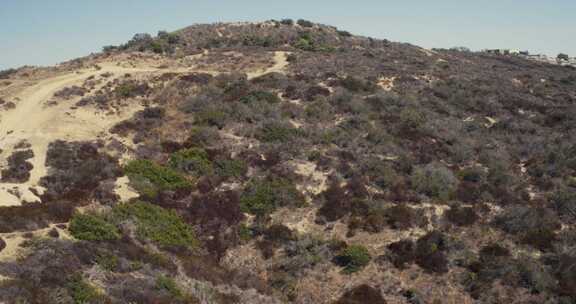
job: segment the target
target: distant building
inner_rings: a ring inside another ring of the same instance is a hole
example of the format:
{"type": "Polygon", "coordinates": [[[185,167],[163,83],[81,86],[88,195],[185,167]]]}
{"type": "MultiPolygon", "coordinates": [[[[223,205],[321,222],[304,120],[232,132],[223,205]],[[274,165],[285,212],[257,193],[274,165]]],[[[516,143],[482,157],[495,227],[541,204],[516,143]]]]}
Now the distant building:
{"type": "MultiPolygon", "coordinates": [[[[511,55],[516,56],[522,54],[523,52],[517,49],[486,49],[482,51],[485,53],[497,55],[511,55]]],[[[525,53],[528,53],[526,50],[525,53]]]]}
{"type": "Polygon", "coordinates": [[[576,57],[569,57],[566,55],[562,57],[550,57],[544,54],[530,54],[529,51],[521,51],[517,49],[485,49],[481,52],[488,54],[498,55],[505,56],[518,56],[530,60],[544,63],[561,65],[568,66],[572,66],[576,67],[576,57]]]}

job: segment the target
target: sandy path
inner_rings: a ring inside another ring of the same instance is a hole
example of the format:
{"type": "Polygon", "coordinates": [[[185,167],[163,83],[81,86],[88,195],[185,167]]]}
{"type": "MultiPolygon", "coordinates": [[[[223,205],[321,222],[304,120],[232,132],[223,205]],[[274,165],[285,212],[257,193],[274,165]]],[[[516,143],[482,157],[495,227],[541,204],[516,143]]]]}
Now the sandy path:
{"type": "Polygon", "coordinates": [[[274,62],[273,66],[270,67],[265,69],[249,72],[247,72],[248,78],[249,79],[250,79],[274,72],[278,72],[283,73],[285,68],[289,63],[287,59],[287,54],[288,56],[289,52],[280,51],[276,51],[273,58],[274,62]]]}
{"type": "MultiPolygon", "coordinates": [[[[23,250],[20,246],[23,242],[30,238],[24,237],[24,234],[31,234],[35,237],[46,237],[49,231],[53,229],[57,230],[61,239],[71,239],[71,237],[65,229],[57,228],[58,224],[52,224],[48,227],[32,231],[22,232],[0,233],[0,237],[6,242],[6,246],[0,253],[0,262],[13,261],[18,258],[19,254],[23,250]]],[[[1,282],[2,277],[0,277],[1,282]]]]}
{"type": "MultiPolygon", "coordinates": [[[[14,146],[25,139],[30,144],[35,156],[30,161],[34,167],[28,182],[21,184],[0,183],[0,206],[14,206],[21,205],[22,201],[32,202],[40,200],[29,189],[33,188],[42,194],[43,188],[38,185],[40,178],[46,175],[47,169],[45,165],[47,148],[50,143],[58,139],[70,141],[90,140],[109,135],[108,130],[115,124],[130,117],[142,107],[138,105],[131,106],[119,114],[111,115],[100,113],[89,107],[84,107],[72,110],[73,101],[61,101],[56,105],[46,107],[45,103],[59,90],[74,85],[80,85],[89,77],[111,72],[116,78],[125,73],[166,72],[182,73],[191,72],[208,72],[212,74],[219,74],[213,71],[202,71],[193,68],[181,69],[163,69],[151,67],[131,67],[121,66],[116,62],[104,62],[98,64],[100,69],[89,68],[45,79],[25,88],[13,96],[18,102],[15,109],[0,113],[0,147],[3,151],[0,157],[0,166],[11,153],[14,146]],[[14,192],[21,193],[15,196],[14,192]]],[[[268,68],[247,72],[249,79],[273,72],[283,72],[288,63],[287,58],[287,52],[277,51],[273,57],[274,64],[268,68]]]]}
{"type": "Polygon", "coordinates": [[[102,66],[102,70],[87,69],[46,79],[26,88],[16,95],[20,100],[17,104],[15,109],[3,112],[0,118],[0,146],[4,151],[1,157],[6,158],[11,154],[14,145],[25,139],[30,144],[35,156],[29,161],[34,165],[29,182],[22,184],[14,184],[4,183],[0,184],[0,206],[20,205],[22,200],[33,202],[40,200],[28,189],[32,187],[42,191],[38,184],[40,178],[46,174],[47,170],[45,164],[47,147],[49,143],[57,139],[70,140],[86,140],[96,138],[104,133],[117,122],[129,117],[141,107],[133,107],[118,115],[105,115],[88,108],[70,109],[72,101],[68,102],[64,101],[54,106],[45,106],[45,102],[53,97],[54,93],[68,86],[80,84],[89,77],[107,73],[118,75],[125,73],[148,72],[157,70],[155,69],[124,68],[110,64],[102,66]],[[21,199],[10,193],[7,189],[15,189],[22,194],[21,199]]]}

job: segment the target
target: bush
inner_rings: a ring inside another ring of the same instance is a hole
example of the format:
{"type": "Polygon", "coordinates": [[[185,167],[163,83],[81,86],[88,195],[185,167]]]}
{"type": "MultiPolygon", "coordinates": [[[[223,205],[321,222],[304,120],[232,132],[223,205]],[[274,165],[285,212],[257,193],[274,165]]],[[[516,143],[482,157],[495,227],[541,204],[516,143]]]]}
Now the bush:
{"type": "Polygon", "coordinates": [[[448,220],[456,225],[461,226],[469,226],[473,224],[478,220],[478,216],[474,210],[474,209],[470,207],[465,207],[453,206],[448,210],[446,211],[445,215],[448,220]]]}
{"type": "Polygon", "coordinates": [[[72,236],[80,240],[95,241],[109,241],[119,239],[120,235],[118,229],[113,225],[108,222],[101,216],[93,214],[75,214],[71,220],[69,229],[72,236]]]}
{"type": "Polygon", "coordinates": [[[72,298],[76,304],[97,303],[103,300],[103,297],[100,293],[96,288],[85,281],[80,274],[76,274],[70,279],[67,287],[70,292],[72,298]]]}
{"type": "Polygon", "coordinates": [[[326,190],[322,194],[324,200],[324,204],[320,208],[316,214],[321,217],[325,220],[330,222],[335,221],[343,217],[351,211],[351,203],[349,198],[348,198],[344,188],[340,186],[337,182],[332,182],[326,190]]]}
{"type": "Polygon", "coordinates": [[[242,160],[238,159],[220,159],[215,161],[215,170],[217,175],[222,177],[229,178],[242,178],[246,174],[248,167],[246,163],[242,160]]]}
{"type": "Polygon", "coordinates": [[[112,211],[112,218],[118,223],[128,220],[134,220],[137,227],[137,233],[140,237],[151,240],[162,246],[174,246],[192,248],[197,246],[197,241],[194,235],[193,228],[186,224],[183,220],[174,210],[168,210],[158,206],[143,202],[136,202],[134,203],[126,203],[116,206],[112,211]]]}
{"type": "Polygon", "coordinates": [[[169,44],[175,44],[179,42],[180,40],[180,36],[176,33],[170,33],[166,31],[159,31],[157,35],[157,38],[166,42],[169,44]]]}
{"type": "Polygon", "coordinates": [[[448,272],[448,261],[444,253],[447,248],[445,237],[441,232],[433,231],[418,239],[416,246],[416,262],[419,266],[428,271],[438,273],[444,273],[448,272]]]}
{"type": "Polygon", "coordinates": [[[8,69],[4,70],[0,70],[0,79],[9,79],[12,75],[17,73],[17,70],[15,69],[8,69]]]}
{"type": "Polygon", "coordinates": [[[280,102],[281,101],[280,99],[275,93],[266,91],[254,91],[240,98],[240,102],[247,104],[250,104],[262,101],[264,101],[271,104],[276,104],[280,102]]]}
{"type": "Polygon", "coordinates": [[[469,167],[464,169],[459,172],[459,176],[462,180],[463,181],[473,183],[480,183],[485,180],[486,176],[485,172],[479,167],[469,167]]]}
{"type": "Polygon", "coordinates": [[[335,304],[386,304],[386,300],[382,296],[380,290],[365,284],[357,286],[352,289],[345,292],[338,301],[335,302],[335,304]]]}
{"type": "Polygon", "coordinates": [[[294,21],[291,19],[282,19],[280,22],[281,24],[290,26],[294,25],[294,21]]]}
{"type": "Polygon", "coordinates": [[[150,197],[157,197],[158,191],[165,190],[172,190],[187,189],[191,187],[189,181],[177,172],[169,168],[161,166],[149,160],[132,160],[124,168],[125,173],[129,178],[131,183],[138,192],[150,197]]]}
{"type": "Polygon", "coordinates": [[[171,297],[178,300],[181,300],[185,298],[185,296],[183,292],[172,278],[165,276],[161,275],[156,278],[156,288],[160,290],[164,291],[170,294],[171,297]]]}
{"type": "Polygon", "coordinates": [[[554,230],[550,228],[538,228],[532,229],[524,232],[521,238],[521,242],[532,246],[538,249],[544,251],[549,250],[553,247],[553,242],[556,241],[556,234],[554,230]]]}
{"type": "MultiPolygon", "coordinates": [[[[328,45],[321,44],[316,41],[308,32],[299,33],[299,37],[293,44],[294,47],[305,51],[316,52],[331,52],[335,50],[335,48],[328,45]]],[[[291,60],[297,58],[290,58],[291,60]]]]}
{"type": "Polygon", "coordinates": [[[551,230],[553,231],[560,228],[560,224],[556,216],[550,210],[543,208],[538,208],[520,205],[515,205],[507,208],[495,218],[493,224],[506,232],[519,235],[529,231],[535,231],[541,229],[551,230]]]}
{"type": "Polygon", "coordinates": [[[204,175],[208,175],[212,174],[214,170],[212,164],[208,158],[208,155],[205,150],[198,148],[191,148],[178,151],[174,153],[170,157],[169,164],[171,168],[190,174],[197,177],[204,175]]]}
{"type": "Polygon", "coordinates": [[[298,207],[303,206],[305,202],[302,195],[291,182],[285,179],[276,177],[272,177],[264,180],[254,180],[248,184],[247,188],[241,196],[240,203],[242,211],[245,212],[257,215],[263,215],[268,214],[280,207],[289,206],[294,206],[298,207]]]}
{"type": "Polygon", "coordinates": [[[94,193],[105,180],[113,180],[122,175],[122,173],[117,159],[98,151],[98,144],[89,142],[67,142],[58,140],[49,144],[46,156],[46,166],[50,167],[49,174],[41,178],[40,185],[46,188],[42,198],[43,202],[54,202],[60,200],[69,200],[76,204],[88,201],[96,196],[94,193]]]}
{"type": "Polygon", "coordinates": [[[374,83],[368,80],[359,78],[352,76],[347,76],[347,77],[341,80],[340,81],[340,85],[348,90],[352,92],[359,93],[365,92],[369,93],[375,91],[377,87],[374,83]]]}
{"type": "Polygon", "coordinates": [[[264,142],[286,142],[303,134],[300,130],[286,124],[279,123],[275,122],[270,122],[272,123],[267,123],[259,130],[257,135],[257,139],[264,142]]]}
{"type": "Polygon", "coordinates": [[[415,190],[431,197],[446,200],[450,199],[457,187],[458,182],[453,173],[449,169],[438,163],[432,163],[422,167],[416,168],[412,174],[411,179],[411,183],[415,190]]]}
{"type": "Polygon", "coordinates": [[[386,223],[393,229],[407,229],[417,225],[422,221],[421,215],[417,214],[413,208],[408,207],[404,205],[396,205],[385,210],[384,215],[386,219],[386,223]]]}
{"type": "Polygon", "coordinates": [[[101,252],[96,258],[96,263],[103,269],[109,271],[114,271],[118,268],[119,262],[119,260],[117,256],[111,253],[107,252],[101,252]]]}
{"type": "Polygon", "coordinates": [[[343,270],[346,273],[350,274],[359,271],[369,264],[371,257],[368,251],[365,246],[359,245],[350,245],[345,248],[339,252],[339,254],[335,257],[335,261],[337,265],[344,267],[343,270]]]}
{"type": "Polygon", "coordinates": [[[189,131],[189,135],[183,145],[185,147],[202,147],[209,146],[213,144],[219,140],[219,134],[217,130],[213,128],[203,127],[194,127],[189,131]]]}
{"type": "Polygon", "coordinates": [[[243,45],[248,46],[269,47],[273,46],[277,44],[273,37],[267,36],[264,37],[255,35],[251,35],[251,36],[244,37],[243,44],[243,45]]]}
{"type": "Polygon", "coordinates": [[[315,43],[309,35],[305,34],[306,35],[301,35],[301,37],[295,42],[294,47],[305,51],[314,51],[316,50],[315,43]]]}
{"type": "Polygon", "coordinates": [[[401,128],[405,131],[413,132],[422,130],[423,127],[426,121],[426,118],[423,113],[412,107],[403,109],[400,113],[400,122],[401,128]]]}
{"type": "Polygon", "coordinates": [[[303,273],[305,273],[307,269],[311,269],[322,262],[330,259],[332,255],[328,242],[322,240],[308,234],[306,234],[293,241],[287,242],[285,246],[285,255],[279,263],[280,268],[287,272],[290,275],[296,277],[301,277],[303,273]]]}
{"type": "Polygon", "coordinates": [[[14,151],[7,159],[8,168],[1,170],[1,181],[7,183],[23,183],[27,181],[30,177],[30,172],[33,168],[33,165],[27,160],[34,157],[34,154],[32,150],[20,150],[18,151],[14,151]]]}
{"type": "Polygon", "coordinates": [[[213,126],[220,129],[224,128],[229,119],[229,115],[225,112],[220,110],[214,109],[206,109],[196,113],[195,118],[195,123],[199,125],[213,126]]]}
{"type": "MultiPolygon", "coordinates": [[[[503,259],[510,257],[511,255],[510,251],[505,247],[495,243],[493,244],[489,244],[481,248],[479,252],[479,256],[481,264],[494,264],[498,262],[503,259]]],[[[481,267],[483,265],[476,265],[481,267]]]]}
{"type": "Polygon", "coordinates": [[[342,30],[338,30],[337,32],[339,36],[344,37],[350,37],[353,35],[350,32],[342,30]]]}
{"type": "Polygon", "coordinates": [[[387,258],[393,263],[396,268],[402,269],[406,268],[406,265],[414,262],[415,256],[415,245],[413,241],[409,240],[402,240],[395,242],[388,245],[388,249],[390,253],[387,258]]]}
{"type": "Polygon", "coordinates": [[[566,217],[570,217],[576,219],[576,190],[568,189],[561,189],[550,195],[549,199],[553,204],[554,208],[560,216],[566,217]]]}
{"type": "Polygon", "coordinates": [[[314,25],[315,24],[310,21],[302,19],[299,19],[297,22],[297,24],[303,27],[310,28],[308,27],[313,27],[314,25]]]}
{"type": "Polygon", "coordinates": [[[147,95],[151,88],[145,83],[138,83],[134,81],[127,81],[120,84],[115,88],[114,92],[117,97],[125,99],[134,97],[147,95]]]}

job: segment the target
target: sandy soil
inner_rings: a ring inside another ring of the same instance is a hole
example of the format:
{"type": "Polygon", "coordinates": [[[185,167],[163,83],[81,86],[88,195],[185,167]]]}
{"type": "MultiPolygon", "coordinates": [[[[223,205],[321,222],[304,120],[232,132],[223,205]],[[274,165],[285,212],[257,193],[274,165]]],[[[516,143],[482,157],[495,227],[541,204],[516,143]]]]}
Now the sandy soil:
{"type": "Polygon", "coordinates": [[[261,76],[262,75],[270,73],[275,72],[283,73],[286,66],[289,64],[287,60],[287,56],[289,52],[280,51],[276,51],[273,58],[274,62],[273,66],[269,67],[265,69],[255,71],[247,72],[248,78],[249,79],[250,79],[261,76]]]}
{"type": "MultiPolygon", "coordinates": [[[[98,69],[93,66],[66,73],[51,76],[20,86],[17,91],[5,92],[0,92],[0,97],[15,101],[16,108],[6,111],[0,111],[0,149],[4,150],[0,156],[0,167],[5,165],[6,159],[13,151],[14,146],[25,139],[30,144],[35,156],[30,161],[34,167],[28,182],[21,184],[0,183],[0,206],[11,206],[20,205],[23,201],[32,202],[41,200],[29,189],[35,189],[39,194],[44,190],[38,184],[40,178],[46,175],[47,169],[45,165],[47,148],[50,142],[59,139],[71,141],[88,140],[111,137],[108,131],[114,124],[130,117],[143,107],[138,104],[125,108],[120,112],[113,114],[99,112],[89,107],[85,107],[70,109],[75,101],[71,100],[59,101],[56,105],[46,106],[46,102],[53,98],[54,93],[64,88],[74,85],[81,85],[87,78],[108,73],[114,75],[107,80],[110,81],[126,73],[135,74],[139,73],[170,72],[178,73],[193,72],[207,72],[213,74],[219,73],[214,71],[200,71],[196,68],[160,68],[152,61],[128,62],[121,60],[113,60],[104,62],[97,62],[98,69]]],[[[278,51],[274,53],[272,66],[247,72],[249,78],[257,77],[271,72],[283,72],[287,64],[287,52],[278,51]]],[[[123,199],[132,198],[135,194],[129,190],[124,179],[117,182],[118,192],[123,199]]],[[[208,56],[207,52],[198,56],[208,56]]]]}
{"type": "Polygon", "coordinates": [[[24,139],[30,144],[35,156],[29,161],[34,165],[29,182],[22,184],[1,184],[0,189],[0,206],[13,205],[19,205],[21,199],[6,190],[16,187],[23,195],[22,200],[33,201],[39,201],[30,191],[30,187],[42,190],[38,185],[40,178],[48,173],[45,163],[48,144],[56,139],[71,140],[83,140],[94,139],[104,134],[111,126],[120,121],[128,118],[136,111],[141,108],[137,106],[131,107],[122,113],[115,115],[108,115],[94,111],[94,109],[86,108],[70,109],[72,101],[59,103],[53,106],[45,106],[46,101],[50,99],[57,91],[72,85],[79,85],[89,77],[107,73],[119,74],[151,71],[149,69],[125,68],[110,64],[102,66],[100,70],[88,69],[48,78],[22,90],[16,96],[19,100],[14,109],[1,113],[0,124],[0,146],[3,150],[3,160],[11,154],[14,146],[24,139]]]}
{"type": "Polygon", "coordinates": [[[29,234],[33,237],[48,237],[48,232],[53,229],[57,230],[60,238],[67,239],[71,239],[71,237],[65,229],[61,229],[56,226],[60,224],[52,224],[47,228],[26,232],[0,233],[0,237],[6,242],[6,246],[0,253],[0,262],[4,262],[13,260],[17,258],[22,253],[22,248],[20,245],[25,241],[31,238],[27,238],[23,235],[29,234]]]}
{"type": "Polygon", "coordinates": [[[394,82],[396,79],[396,77],[382,77],[378,79],[378,83],[377,84],[383,89],[388,92],[392,90],[394,87],[394,82]]]}

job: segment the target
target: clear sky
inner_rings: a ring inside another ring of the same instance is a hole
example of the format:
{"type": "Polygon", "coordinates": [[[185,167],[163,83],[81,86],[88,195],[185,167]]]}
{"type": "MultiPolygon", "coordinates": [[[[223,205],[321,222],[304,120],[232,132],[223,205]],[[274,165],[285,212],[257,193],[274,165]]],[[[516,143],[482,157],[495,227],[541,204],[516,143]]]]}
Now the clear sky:
{"type": "Polygon", "coordinates": [[[23,65],[48,65],[82,56],[100,50],[102,46],[123,43],[139,32],[155,33],[159,30],[175,30],[192,24],[231,21],[260,21],[285,18],[302,18],[317,22],[336,26],[354,33],[397,41],[407,42],[429,48],[438,47],[466,46],[475,50],[486,48],[517,48],[554,55],[562,51],[576,57],[576,0],[488,0],[478,1],[456,0],[407,0],[403,1],[375,0],[283,0],[198,0],[194,1],[170,0],[0,0],[0,70],[23,65]]]}

